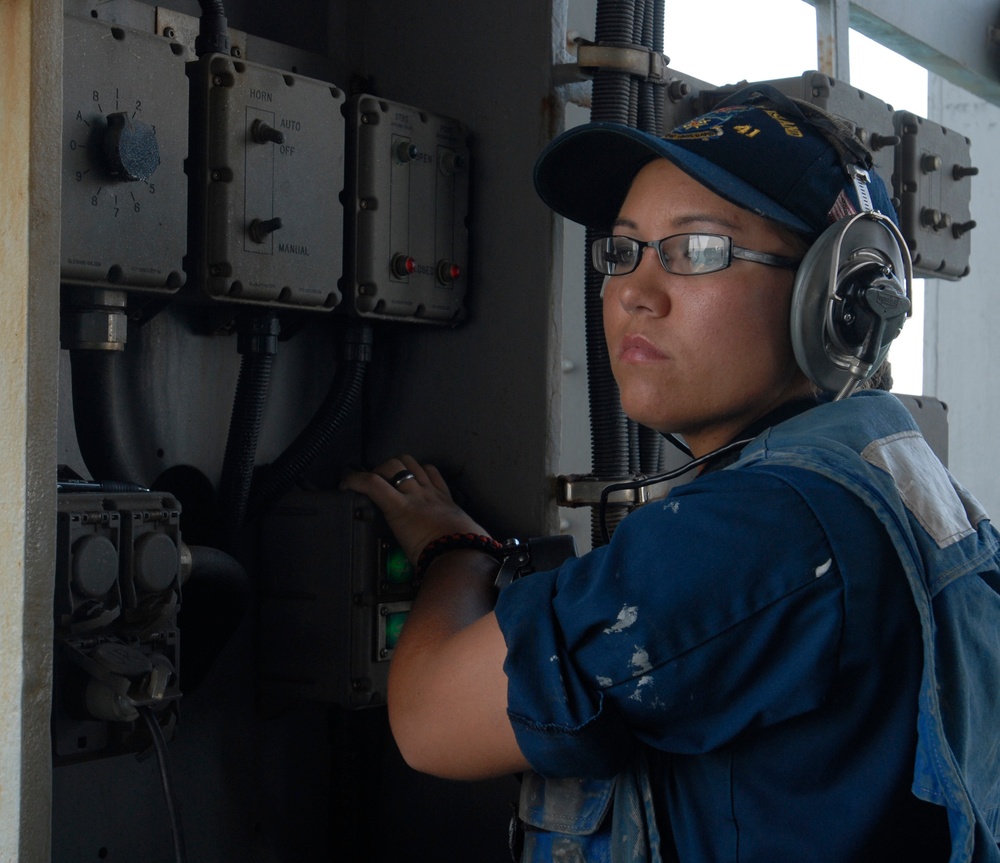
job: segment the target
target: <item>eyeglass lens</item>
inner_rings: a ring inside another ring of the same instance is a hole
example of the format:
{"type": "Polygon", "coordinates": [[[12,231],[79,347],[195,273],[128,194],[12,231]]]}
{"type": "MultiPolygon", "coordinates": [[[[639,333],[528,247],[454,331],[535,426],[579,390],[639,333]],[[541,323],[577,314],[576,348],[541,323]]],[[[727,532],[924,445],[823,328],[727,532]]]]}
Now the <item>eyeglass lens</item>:
{"type": "Polygon", "coordinates": [[[681,275],[691,275],[707,273],[723,269],[729,266],[731,258],[731,238],[720,235],[690,233],[676,235],[657,241],[642,242],[626,236],[612,236],[595,240],[592,246],[592,263],[598,272],[605,275],[625,275],[637,268],[642,252],[648,245],[656,248],[661,263],[668,272],[681,275]]]}

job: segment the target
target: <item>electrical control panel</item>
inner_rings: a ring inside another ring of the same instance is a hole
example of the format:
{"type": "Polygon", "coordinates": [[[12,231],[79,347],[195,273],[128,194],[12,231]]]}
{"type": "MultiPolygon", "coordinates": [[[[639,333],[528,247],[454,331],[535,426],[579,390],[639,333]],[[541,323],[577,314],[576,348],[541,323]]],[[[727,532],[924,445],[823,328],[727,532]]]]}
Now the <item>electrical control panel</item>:
{"type": "Polygon", "coordinates": [[[60,493],[57,521],[57,561],[54,608],[56,697],[53,703],[53,748],[58,763],[129,751],[150,745],[138,717],[138,707],[150,707],[168,729],[175,723],[180,695],[178,613],[182,578],[182,545],[180,537],[180,505],[174,497],[153,492],[100,493],[88,492],[60,493]]]}
{"type": "Polygon", "coordinates": [[[345,122],[341,109],[345,96],[339,88],[318,80],[220,54],[208,54],[189,66],[193,104],[191,262],[198,295],[211,300],[327,311],[340,301],[337,284],[342,272],[344,154],[345,122]]]}
{"type": "Polygon", "coordinates": [[[464,320],[468,272],[469,141],[467,128],[457,120],[367,95],[354,98],[349,105],[348,174],[351,199],[346,201],[345,296],[351,310],[360,316],[451,325],[464,320]]]}
{"type": "Polygon", "coordinates": [[[339,492],[296,491],[283,498],[264,521],[261,537],[260,679],[264,701],[276,709],[285,702],[307,700],[355,708],[384,705],[389,662],[416,591],[413,570],[373,505],[363,496],[339,492]]]}
{"type": "Polygon", "coordinates": [[[64,22],[64,65],[71,72],[63,81],[61,278],[65,284],[119,288],[167,294],[177,291],[185,281],[183,262],[186,246],[188,187],[183,163],[187,155],[189,102],[182,47],[169,39],[101,21],[67,16],[64,22]]]}
{"type": "MultiPolygon", "coordinates": [[[[593,9],[555,4],[376,3],[129,0],[65,0],[12,31],[15,64],[43,70],[21,96],[34,124],[23,142],[32,176],[29,203],[44,224],[32,235],[24,347],[27,351],[29,476],[50,471],[56,387],[59,474],[143,483],[160,491],[59,490],[55,514],[44,482],[29,483],[25,549],[23,650],[10,657],[34,695],[10,714],[24,741],[21,836],[22,855],[56,861],[185,859],[210,860],[391,860],[427,856],[495,863],[509,859],[505,830],[519,788],[511,777],[469,785],[425,776],[407,766],[392,737],[386,708],[389,668],[417,601],[415,575],[377,508],[363,496],[335,490],[344,475],[404,451],[441,465],[463,506],[502,537],[559,530],[551,473],[589,454],[587,441],[558,437],[585,410],[584,327],[577,226],[561,225],[532,189],[531,165],[556,131],[593,109],[593,92],[582,82],[563,84],[552,64],[593,9]],[[50,354],[55,299],[62,328],[58,367],[50,354]],[[51,29],[64,63],[61,77],[48,68],[51,29]],[[245,497],[228,489],[237,460],[245,497]],[[46,213],[61,220],[61,233],[44,230],[46,213]],[[56,554],[45,547],[53,514],[56,554]],[[61,288],[44,275],[59,263],[61,288]],[[158,748],[157,724],[171,745],[158,748]]],[[[919,267],[950,279],[968,256],[968,143],[825,74],[811,72],[769,83],[857,123],[884,178],[896,188],[919,267]]],[[[633,71],[622,100],[660,101],[668,129],[732,91],[679,73],[660,79],[660,60],[626,47],[633,71]]],[[[947,436],[944,410],[921,401],[947,436]]],[[[675,25],[662,42],[686,37],[675,25]]]]}
{"type": "Polygon", "coordinates": [[[895,113],[895,124],[901,143],[896,149],[895,175],[901,204],[900,211],[901,229],[913,257],[915,273],[932,277],[956,280],[968,274],[971,249],[970,234],[975,225],[970,215],[971,179],[979,170],[971,165],[970,139],[934,122],[905,111],[895,113]]]}

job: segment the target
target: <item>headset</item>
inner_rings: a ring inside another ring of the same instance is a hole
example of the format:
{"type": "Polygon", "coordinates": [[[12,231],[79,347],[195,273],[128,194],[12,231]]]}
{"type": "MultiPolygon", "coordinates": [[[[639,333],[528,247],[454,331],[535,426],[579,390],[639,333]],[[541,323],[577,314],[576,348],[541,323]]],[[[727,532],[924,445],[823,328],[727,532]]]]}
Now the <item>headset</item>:
{"type": "Polygon", "coordinates": [[[814,385],[825,391],[836,393],[835,399],[845,398],[877,372],[887,356],[892,341],[899,335],[912,306],[912,260],[906,241],[893,219],[874,209],[869,189],[870,169],[859,156],[860,141],[844,134],[842,128],[828,129],[843,158],[844,167],[855,188],[862,211],[839,220],[824,231],[808,250],[796,274],[790,310],[790,334],[796,362],[814,385]]]}

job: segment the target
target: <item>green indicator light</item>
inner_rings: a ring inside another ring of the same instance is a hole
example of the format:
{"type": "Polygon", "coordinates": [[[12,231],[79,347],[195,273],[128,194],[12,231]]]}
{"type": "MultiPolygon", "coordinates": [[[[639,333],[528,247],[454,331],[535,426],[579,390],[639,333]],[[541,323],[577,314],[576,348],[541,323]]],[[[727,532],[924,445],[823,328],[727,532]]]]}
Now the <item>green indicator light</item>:
{"type": "Polygon", "coordinates": [[[389,584],[404,584],[412,581],[413,577],[413,568],[401,548],[393,548],[388,551],[386,559],[386,579],[389,584]]]}
{"type": "Polygon", "coordinates": [[[397,644],[404,624],[407,616],[407,612],[395,612],[387,615],[385,619],[385,647],[389,650],[394,650],[397,644]]]}

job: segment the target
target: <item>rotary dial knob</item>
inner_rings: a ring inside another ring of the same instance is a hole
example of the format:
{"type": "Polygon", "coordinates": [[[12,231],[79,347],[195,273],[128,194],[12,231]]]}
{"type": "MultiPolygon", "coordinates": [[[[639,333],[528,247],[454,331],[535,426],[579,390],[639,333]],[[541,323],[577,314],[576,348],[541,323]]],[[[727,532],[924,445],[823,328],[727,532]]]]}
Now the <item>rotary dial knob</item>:
{"type": "Polygon", "coordinates": [[[149,124],[130,118],[125,112],[117,112],[108,115],[108,125],[103,140],[103,152],[105,164],[111,175],[117,178],[130,181],[148,179],[160,164],[160,157],[154,128],[149,124]]]}

